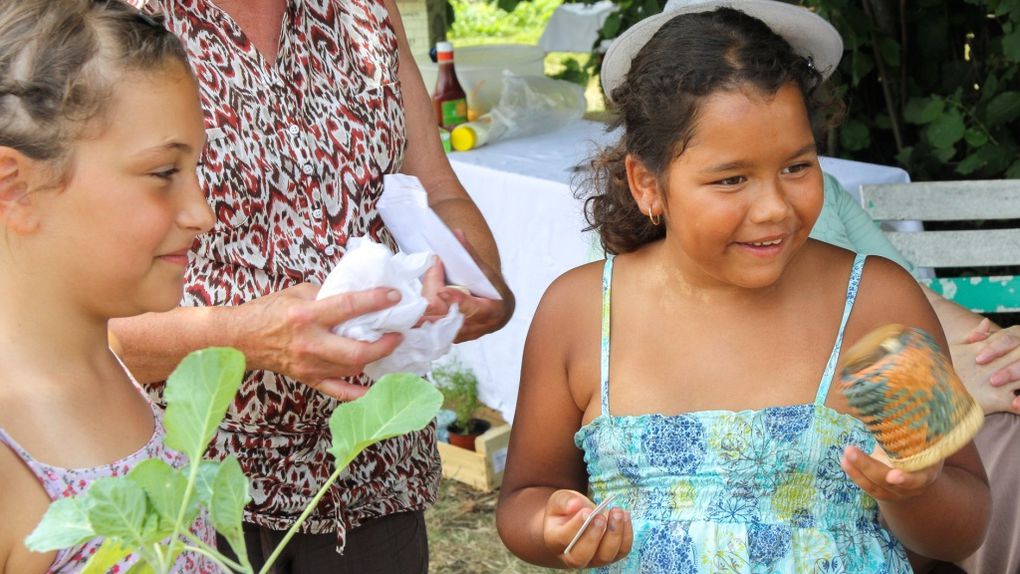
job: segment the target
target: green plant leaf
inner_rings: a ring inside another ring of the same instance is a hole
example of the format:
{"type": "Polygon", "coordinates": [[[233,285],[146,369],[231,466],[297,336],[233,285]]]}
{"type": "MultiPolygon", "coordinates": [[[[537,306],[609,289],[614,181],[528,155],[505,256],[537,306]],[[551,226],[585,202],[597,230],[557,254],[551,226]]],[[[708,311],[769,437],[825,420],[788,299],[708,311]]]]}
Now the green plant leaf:
{"type": "Polygon", "coordinates": [[[89,559],[79,574],[107,574],[112,567],[118,562],[133,552],[133,547],[123,545],[120,541],[110,538],[106,538],[99,548],[89,559]]]}
{"type": "Polygon", "coordinates": [[[606,19],[602,26],[601,33],[604,38],[615,38],[620,31],[621,23],[621,14],[617,11],[611,13],[606,19]]]}
{"type": "Polygon", "coordinates": [[[216,530],[222,534],[229,542],[236,555],[240,556],[245,555],[246,549],[242,527],[242,518],[244,507],[250,500],[248,480],[243,473],[236,457],[229,456],[221,462],[213,482],[211,501],[209,508],[211,521],[216,530]]]}
{"type": "MultiPolygon", "coordinates": [[[[139,485],[144,491],[149,501],[160,517],[169,522],[171,529],[181,508],[188,480],[178,471],[162,460],[150,459],[140,463],[128,473],[127,477],[139,485]]],[[[189,509],[186,522],[190,523],[198,513],[197,505],[192,501],[193,509],[189,509]]]]}
{"type": "Polygon", "coordinates": [[[1002,41],[1003,55],[1013,62],[1020,63],[1020,28],[1015,28],[1010,34],[1003,36],[1002,41]]]}
{"type": "Polygon", "coordinates": [[[965,176],[970,174],[983,167],[986,163],[979,153],[975,153],[970,155],[960,162],[956,167],[956,171],[960,174],[965,176]]]}
{"type": "Polygon", "coordinates": [[[984,145],[988,142],[988,137],[982,130],[971,128],[965,131],[964,138],[968,145],[974,148],[980,147],[984,145]]]}
{"type": "Polygon", "coordinates": [[[145,543],[146,535],[145,531],[147,508],[145,491],[135,481],[119,478],[102,478],[95,481],[88,490],[89,505],[87,509],[88,520],[92,525],[97,535],[108,537],[117,537],[132,545],[140,546],[145,543]]]}
{"type": "Polygon", "coordinates": [[[998,127],[1002,124],[1010,122],[1020,117],[1020,92],[1016,91],[1006,91],[997,95],[989,101],[986,110],[986,116],[989,128],[998,127]]]}
{"type": "Polygon", "coordinates": [[[867,148],[870,144],[870,133],[867,126],[859,120],[855,119],[851,119],[845,123],[840,133],[840,141],[842,146],[849,151],[856,151],[867,148]]]}
{"type": "Polygon", "coordinates": [[[66,548],[80,544],[97,536],[89,521],[87,513],[87,503],[85,494],[74,497],[59,499],[51,503],[41,521],[26,539],[25,544],[28,549],[34,552],[48,552],[54,550],[66,548]]]}
{"type": "Polygon", "coordinates": [[[1011,166],[1007,169],[1006,173],[1006,177],[1012,179],[1020,179],[1020,158],[1019,160],[1014,161],[1011,166]]]}
{"type": "Polygon", "coordinates": [[[165,414],[164,421],[167,431],[165,443],[172,448],[184,454],[191,460],[199,460],[225,414],[241,383],[245,365],[244,355],[232,348],[209,348],[188,354],[170,376],[165,389],[165,397],[168,404],[165,414]]]}
{"type": "Polygon", "coordinates": [[[939,162],[944,164],[948,162],[956,155],[956,151],[955,147],[951,146],[950,147],[944,148],[936,147],[932,149],[932,153],[939,162]]]}
{"type": "Polygon", "coordinates": [[[928,125],[925,131],[925,138],[933,146],[944,150],[952,147],[963,138],[966,127],[960,113],[954,109],[946,111],[928,125]]]}
{"type": "Polygon", "coordinates": [[[140,560],[133,565],[127,572],[126,574],[155,574],[153,567],[145,561],[140,560]]]}
{"type": "Polygon", "coordinates": [[[211,505],[212,492],[214,487],[214,481],[217,474],[219,472],[220,462],[211,460],[203,460],[200,464],[196,479],[195,487],[196,497],[199,502],[207,508],[211,505]]]}
{"type": "Polygon", "coordinates": [[[338,466],[344,466],[366,447],[379,441],[424,428],[435,416],[443,401],[442,394],[433,386],[418,376],[404,373],[385,375],[375,383],[366,394],[354,401],[339,405],[331,415],[329,424],[332,435],[332,445],[329,451],[336,458],[338,466]]]}
{"type": "Polygon", "coordinates": [[[947,102],[941,97],[936,96],[929,99],[928,101],[921,110],[920,121],[921,124],[931,123],[942,117],[947,102]]]}
{"type": "Polygon", "coordinates": [[[894,39],[887,37],[882,37],[879,42],[879,49],[882,59],[891,66],[896,67],[900,66],[900,44],[894,39]]]}

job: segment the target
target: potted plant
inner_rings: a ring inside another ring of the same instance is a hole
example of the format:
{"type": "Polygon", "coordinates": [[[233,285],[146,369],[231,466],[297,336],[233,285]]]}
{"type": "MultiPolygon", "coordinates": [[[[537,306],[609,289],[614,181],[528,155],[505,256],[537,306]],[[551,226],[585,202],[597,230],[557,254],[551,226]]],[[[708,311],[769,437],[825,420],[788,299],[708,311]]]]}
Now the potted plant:
{"type": "Polygon", "coordinates": [[[474,373],[456,362],[433,368],[431,378],[443,395],[445,406],[453,411],[456,416],[455,420],[447,426],[450,444],[473,451],[475,450],[475,438],[487,431],[491,426],[490,422],[473,416],[481,405],[478,396],[478,382],[474,373]]]}

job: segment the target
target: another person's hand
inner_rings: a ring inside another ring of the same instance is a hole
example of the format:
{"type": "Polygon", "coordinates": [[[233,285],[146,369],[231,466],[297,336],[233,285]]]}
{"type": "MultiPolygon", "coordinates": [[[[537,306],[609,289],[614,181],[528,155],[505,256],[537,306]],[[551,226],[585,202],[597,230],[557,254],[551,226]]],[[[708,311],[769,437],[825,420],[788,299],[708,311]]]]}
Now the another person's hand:
{"type": "Polygon", "coordinates": [[[399,291],[383,288],[340,294],[315,301],[320,286],[304,283],[249,302],[237,307],[236,321],[232,327],[243,333],[240,346],[248,359],[249,367],[269,370],[295,379],[317,390],[340,400],[352,400],[367,392],[367,388],[340,379],[361,373],[365,365],[390,354],[403,338],[400,334],[388,333],[377,341],[369,343],[339,336],[331,332],[332,328],[352,318],[392,306],[400,300],[399,291]]]}
{"type": "Polygon", "coordinates": [[[472,296],[464,287],[445,285],[445,269],[441,261],[437,257],[435,264],[427,271],[422,279],[423,287],[422,293],[429,303],[421,322],[437,320],[445,316],[453,303],[457,303],[465,318],[464,324],[458,333],[455,342],[460,342],[473,340],[497,330],[506,324],[512,314],[515,304],[513,296],[499,274],[492,271],[475,253],[461,230],[454,230],[455,235],[500,293],[504,299],[495,300],[472,296]]]}
{"type": "Polygon", "coordinates": [[[1020,415],[1020,398],[1016,394],[1020,387],[1020,325],[999,330],[987,317],[968,334],[964,341],[951,344],[951,351],[954,367],[968,390],[981,406],[986,415],[996,412],[1009,412],[1020,415]]]}
{"type": "Polygon", "coordinates": [[[876,446],[875,451],[869,456],[856,447],[848,446],[844,451],[840,464],[851,480],[864,491],[877,500],[882,501],[903,501],[920,495],[939,477],[943,464],[942,460],[929,467],[913,472],[909,472],[891,467],[889,459],[882,449],[876,446]]]}
{"type": "Polygon", "coordinates": [[[571,490],[558,490],[551,495],[547,503],[543,523],[543,535],[546,546],[558,555],[565,566],[572,568],[586,568],[606,565],[621,559],[630,552],[633,541],[633,531],[629,513],[619,508],[614,508],[594,518],[568,555],[563,552],[596,505],[579,492],[571,490]]]}

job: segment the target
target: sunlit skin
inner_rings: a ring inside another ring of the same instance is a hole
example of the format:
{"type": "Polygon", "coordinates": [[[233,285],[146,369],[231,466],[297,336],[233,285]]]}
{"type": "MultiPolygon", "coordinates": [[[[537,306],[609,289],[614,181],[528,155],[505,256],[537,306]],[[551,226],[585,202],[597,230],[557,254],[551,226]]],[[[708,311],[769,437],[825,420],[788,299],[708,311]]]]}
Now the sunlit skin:
{"type": "Polygon", "coordinates": [[[755,288],[772,286],[804,243],[821,209],[823,182],[812,131],[799,89],[790,83],[771,96],[749,88],[718,93],[708,98],[700,109],[698,125],[712,128],[696,130],[694,138],[669,168],[661,188],[637,160],[628,161],[636,201],[648,212],[663,213],[668,232],[663,248],[684,281],[705,289],[755,288]],[[766,246],[752,245],[765,242],[778,244],[766,246]]]}
{"type": "MultiPolygon", "coordinates": [[[[121,459],[142,447],[153,434],[153,418],[150,408],[107,347],[107,323],[110,318],[171,309],[180,302],[189,249],[197,235],[211,228],[214,219],[194,175],[205,138],[196,85],[182,64],[170,61],[156,73],[130,72],[118,79],[107,108],[110,113],[93,124],[73,146],[66,178],[55,178],[51,166],[31,160],[9,148],[1,148],[4,241],[0,246],[0,261],[5,269],[0,286],[0,425],[39,461],[66,468],[95,467],[121,459]],[[25,189],[30,193],[12,202],[12,189],[25,189]]],[[[0,448],[0,513],[5,519],[0,533],[0,572],[45,572],[56,554],[31,554],[21,542],[39,521],[50,501],[37,480],[8,448],[0,448]]]]}
{"type": "MultiPolygon", "coordinates": [[[[769,95],[747,85],[710,94],[700,105],[692,139],[661,175],[652,172],[631,155],[626,162],[630,191],[641,213],[661,215],[666,237],[616,257],[612,286],[609,408],[617,416],[739,410],[812,403],[839,326],[853,253],[807,239],[823,202],[823,178],[805,105],[797,86],[790,84],[769,95]]],[[[518,556],[538,564],[560,567],[596,566],[617,561],[629,553],[633,536],[629,515],[619,509],[594,521],[568,557],[561,552],[595,505],[587,497],[588,475],[582,452],[573,444],[576,431],[602,414],[600,390],[600,324],[602,261],[567,272],[548,289],[534,318],[525,349],[519,396],[497,519],[503,541],[518,556]]],[[[973,548],[987,509],[987,484],[972,444],[939,465],[913,474],[890,469],[881,458],[849,448],[840,462],[850,478],[878,500],[883,516],[907,547],[928,555],[957,556],[973,548]],[[974,502],[951,530],[935,519],[962,492],[974,502]]],[[[875,327],[892,322],[923,328],[947,348],[939,324],[915,281],[897,265],[878,257],[867,262],[856,305],[845,330],[844,349],[875,327]]],[[[848,405],[834,384],[824,404],[837,412],[848,413],[848,405]]]]}

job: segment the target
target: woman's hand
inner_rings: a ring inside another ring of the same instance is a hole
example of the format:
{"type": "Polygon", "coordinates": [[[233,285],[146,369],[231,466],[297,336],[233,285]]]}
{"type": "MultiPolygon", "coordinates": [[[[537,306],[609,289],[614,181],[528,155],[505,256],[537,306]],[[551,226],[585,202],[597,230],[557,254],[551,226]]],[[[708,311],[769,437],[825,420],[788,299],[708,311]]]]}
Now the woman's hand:
{"type": "Polygon", "coordinates": [[[601,566],[620,560],[630,552],[633,540],[633,532],[629,513],[619,508],[612,508],[607,512],[595,517],[568,554],[562,553],[596,506],[589,499],[577,491],[569,490],[558,490],[551,495],[546,505],[543,527],[543,535],[546,546],[559,556],[564,565],[570,568],[584,568],[601,566]]]}
{"type": "Polygon", "coordinates": [[[878,501],[893,502],[907,500],[921,495],[939,477],[943,464],[942,460],[932,466],[913,472],[909,472],[891,467],[889,457],[877,446],[870,456],[854,446],[847,446],[840,462],[841,466],[854,483],[878,501]]]}
{"type": "Polygon", "coordinates": [[[1020,415],[1020,398],[1016,394],[1020,387],[1020,325],[999,330],[987,317],[968,334],[964,341],[951,345],[951,352],[955,369],[968,390],[982,407],[986,415],[996,412],[1009,412],[1020,415]]]}
{"type": "Polygon", "coordinates": [[[421,322],[435,321],[445,316],[452,304],[457,303],[465,318],[464,324],[458,333],[455,342],[460,342],[473,340],[499,329],[509,320],[514,308],[514,298],[498,273],[492,272],[476,254],[464,235],[460,230],[454,230],[455,235],[504,298],[500,301],[473,296],[465,287],[446,285],[445,269],[441,260],[437,256],[433,265],[422,278],[422,293],[429,303],[423,316],[421,322]]]}
{"type": "Polygon", "coordinates": [[[264,369],[293,378],[319,391],[344,401],[355,399],[367,392],[367,388],[339,379],[360,374],[365,365],[390,354],[403,338],[400,334],[389,333],[372,343],[346,338],[332,333],[332,328],[352,318],[392,306],[401,299],[398,291],[384,288],[340,294],[315,301],[320,286],[304,283],[249,302],[235,308],[234,319],[231,329],[235,331],[239,349],[246,354],[250,368],[264,369]]]}

